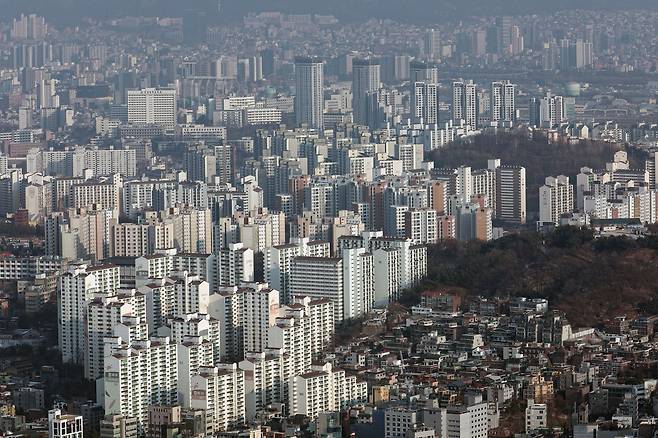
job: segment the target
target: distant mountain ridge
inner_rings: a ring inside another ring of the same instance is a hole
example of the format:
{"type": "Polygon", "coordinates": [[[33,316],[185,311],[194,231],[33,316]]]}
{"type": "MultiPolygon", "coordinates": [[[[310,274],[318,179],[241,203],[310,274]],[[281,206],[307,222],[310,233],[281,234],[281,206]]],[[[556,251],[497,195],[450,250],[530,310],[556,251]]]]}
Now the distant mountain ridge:
{"type": "MultiPolygon", "coordinates": [[[[307,0],[221,0],[223,20],[236,20],[250,12],[277,11],[288,13],[307,13],[332,14],[343,20],[350,21],[364,21],[370,18],[388,18],[401,21],[422,23],[439,22],[475,15],[514,15],[534,13],[549,13],[557,10],[572,9],[606,10],[615,9],[643,9],[658,10],[658,2],[653,0],[555,0],[548,2],[541,0],[402,0],[333,0],[329,1],[307,0]]],[[[0,0],[0,6],[5,20],[13,15],[34,12],[45,15],[57,22],[71,22],[83,17],[113,17],[131,15],[160,16],[181,16],[188,10],[192,9],[217,14],[219,0],[192,0],[184,3],[179,0],[0,0]]]]}

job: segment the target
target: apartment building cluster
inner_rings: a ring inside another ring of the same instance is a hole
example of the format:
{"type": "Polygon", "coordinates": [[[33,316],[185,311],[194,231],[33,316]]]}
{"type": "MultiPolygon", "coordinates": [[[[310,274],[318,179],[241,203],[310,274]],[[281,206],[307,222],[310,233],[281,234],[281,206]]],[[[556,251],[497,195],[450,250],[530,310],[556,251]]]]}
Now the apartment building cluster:
{"type": "Polygon", "coordinates": [[[587,167],[582,167],[576,178],[575,182],[566,176],[547,177],[544,185],[539,189],[540,207],[539,224],[569,224],[583,226],[589,226],[592,222],[613,224],[634,223],[638,226],[656,223],[657,219],[655,168],[654,159],[647,160],[643,169],[634,169],[630,167],[627,151],[619,151],[614,154],[612,162],[606,163],[605,169],[597,170],[587,167]]]}
{"type": "Polygon", "coordinates": [[[333,300],[296,296],[290,305],[280,304],[278,291],[263,283],[248,282],[248,278],[235,279],[236,286],[216,286],[211,290],[202,258],[190,260],[195,256],[164,254],[160,256],[141,257],[131,266],[74,264],[60,278],[58,290],[59,302],[59,343],[64,363],[84,365],[85,377],[96,381],[98,389],[97,401],[108,415],[118,415],[135,419],[140,435],[150,430],[150,407],[179,405],[186,410],[201,411],[205,416],[206,433],[212,434],[229,429],[265,414],[272,405],[280,404],[288,415],[305,414],[312,418],[324,410],[361,403],[366,400],[366,388],[363,383],[328,364],[316,369],[313,361],[331,342],[335,324],[333,300]],[[335,396],[325,403],[317,398],[318,390],[335,396]],[[314,390],[302,391],[302,386],[314,390]]]}

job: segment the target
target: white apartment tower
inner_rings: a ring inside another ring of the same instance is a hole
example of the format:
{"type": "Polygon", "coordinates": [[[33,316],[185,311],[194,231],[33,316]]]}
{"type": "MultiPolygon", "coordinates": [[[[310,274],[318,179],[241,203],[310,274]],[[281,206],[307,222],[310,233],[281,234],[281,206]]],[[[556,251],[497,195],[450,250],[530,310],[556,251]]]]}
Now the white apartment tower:
{"type": "Polygon", "coordinates": [[[132,124],[145,125],[149,124],[172,127],[176,124],[177,109],[176,96],[176,91],[172,89],[163,89],[148,88],[140,90],[128,90],[128,122],[132,124]]]}
{"type": "Polygon", "coordinates": [[[227,249],[220,250],[211,256],[210,268],[211,270],[210,281],[211,291],[214,292],[220,287],[230,286],[254,281],[254,251],[250,248],[246,248],[243,243],[236,243],[234,244],[229,244],[227,249]]]}
{"type": "MultiPolygon", "coordinates": [[[[115,326],[123,323],[128,324],[128,317],[138,317],[142,322],[146,322],[146,314],[145,297],[133,290],[124,290],[115,295],[94,298],[89,304],[87,311],[86,351],[84,363],[85,367],[85,377],[91,381],[103,376],[104,360],[104,337],[113,335],[115,326]]],[[[140,338],[144,338],[148,333],[141,333],[133,335],[140,338]]],[[[137,326],[141,329],[145,329],[145,326],[137,326]]]]}
{"type": "Polygon", "coordinates": [[[368,253],[365,248],[359,248],[355,249],[349,249],[342,251],[343,283],[343,299],[344,319],[350,319],[359,318],[370,311],[375,300],[374,295],[373,278],[373,261],[372,254],[368,253]]]}
{"type": "Polygon", "coordinates": [[[312,419],[317,418],[319,414],[324,412],[341,411],[349,407],[367,402],[367,386],[365,382],[358,382],[354,376],[346,376],[344,370],[332,369],[331,364],[326,364],[312,367],[311,371],[294,377],[289,381],[289,415],[304,415],[312,419]]]}
{"type": "Polygon", "coordinates": [[[294,376],[311,371],[311,358],[329,345],[334,331],[333,304],[330,300],[312,300],[307,297],[297,299],[291,306],[283,308],[284,313],[270,329],[268,340],[269,348],[261,353],[245,353],[245,359],[239,365],[245,372],[245,391],[247,415],[249,419],[256,418],[258,414],[264,412],[271,403],[288,403],[289,388],[288,382],[294,376]]]}
{"type": "Polygon", "coordinates": [[[262,352],[267,348],[269,328],[274,325],[279,312],[279,291],[270,288],[264,283],[244,283],[239,286],[221,287],[218,292],[212,295],[209,310],[210,314],[220,322],[222,345],[221,354],[222,358],[237,360],[242,358],[245,352],[262,352]]]}
{"type": "Polygon", "coordinates": [[[58,331],[59,345],[64,363],[72,363],[83,364],[86,351],[86,340],[85,335],[86,331],[87,307],[93,298],[111,295],[119,288],[120,280],[119,267],[111,266],[88,267],[84,265],[71,265],[69,271],[60,276],[58,290],[58,331]]]}
{"type": "Polygon", "coordinates": [[[167,338],[152,337],[148,340],[141,340],[125,343],[122,337],[107,337],[105,343],[104,383],[103,394],[105,414],[117,414],[136,418],[141,436],[148,430],[149,406],[156,405],[173,405],[178,402],[177,389],[178,378],[177,373],[177,346],[167,338]]]}
{"type": "Polygon", "coordinates": [[[478,127],[478,106],[477,89],[476,85],[471,82],[458,81],[453,83],[453,101],[452,105],[453,113],[453,123],[457,125],[461,124],[462,120],[467,125],[475,129],[478,127]]]}
{"type": "Polygon", "coordinates": [[[411,110],[412,120],[416,123],[421,123],[427,125],[435,124],[438,123],[438,86],[436,83],[424,82],[414,82],[412,90],[412,106],[411,110]]]}
{"type": "MultiPolygon", "coordinates": [[[[314,300],[308,297],[297,298],[297,302],[290,306],[285,308],[285,314],[277,319],[275,325],[271,327],[268,336],[269,351],[279,350],[283,357],[283,381],[287,382],[290,378],[310,371],[314,355],[320,352],[330,344],[334,331],[334,306],[332,301],[327,299],[318,299],[314,300]]],[[[288,400],[288,385],[283,384],[282,401],[288,400]]]]}
{"type": "Polygon", "coordinates": [[[206,315],[191,314],[183,318],[173,318],[170,322],[172,335],[171,339],[177,346],[178,382],[178,402],[185,408],[190,408],[192,397],[192,376],[199,373],[200,368],[206,366],[214,366],[220,364],[220,332],[219,321],[206,315]]]}
{"type": "Polygon", "coordinates": [[[239,363],[239,368],[245,371],[245,408],[247,420],[252,421],[256,419],[258,415],[274,403],[280,403],[284,402],[283,396],[286,383],[283,375],[284,369],[284,357],[281,349],[268,349],[267,352],[246,352],[244,360],[239,363]]]}
{"type": "Polygon", "coordinates": [[[433,29],[428,29],[423,37],[422,44],[422,52],[423,56],[429,59],[435,60],[441,58],[441,52],[440,31],[433,29]]]}
{"type": "Polygon", "coordinates": [[[497,81],[491,83],[490,106],[490,118],[492,126],[509,127],[516,121],[516,85],[506,81],[497,81]]]}
{"type": "Polygon", "coordinates": [[[487,438],[488,434],[488,404],[483,402],[470,405],[452,405],[447,408],[445,414],[444,430],[446,438],[487,438]]]}
{"type": "Polygon", "coordinates": [[[401,283],[401,276],[402,268],[400,265],[400,251],[394,248],[381,248],[373,251],[373,268],[375,296],[375,303],[377,306],[386,305],[398,299],[402,290],[401,283]]]}
{"type": "Polygon", "coordinates": [[[574,207],[574,189],[567,176],[562,175],[555,177],[547,177],[544,185],[539,188],[539,220],[543,223],[550,223],[559,224],[560,217],[564,214],[572,212],[574,207]]]}
{"type": "Polygon", "coordinates": [[[222,364],[218,367],[201,367],[198,374],[192,376],[192,395],[191,408],[206,411],[206,436],[213,436],[218,432],[228,430],[232,427],[244,423],[246,415],[245,408],[244,379],[244,371],[238,368],[236,364],[222,364]]]}
{"type": "Polygon", "coordinates": [[[438,239],[438,227],[437,214],[435,210],[427,208],[408,210],[405,217],[405,223],[406,237],[410,239],[415,244],[435,244],[438,239]]]}
{"type": "Polygon", "coordinates": [[[188,314],[196,313],[207,314],[209,306],[209,285],[207,281],[202,281],[199,277],[182,272],[170,277],[149,278],[146,284],[139,285],[138,289],[140,293],[144,294],[146,303],[146,319],[150,333],[154,333],[161,327],[166,326],[168,317],[183,317],[188,314]]]}

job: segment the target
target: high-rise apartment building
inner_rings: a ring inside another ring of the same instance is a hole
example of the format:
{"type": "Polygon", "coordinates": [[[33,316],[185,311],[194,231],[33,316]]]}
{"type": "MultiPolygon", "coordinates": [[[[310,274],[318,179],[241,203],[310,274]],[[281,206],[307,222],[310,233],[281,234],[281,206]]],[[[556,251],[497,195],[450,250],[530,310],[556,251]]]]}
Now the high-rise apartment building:
{"type": "Polygon", "coordinates": [[[363,316],[370,311],[375,300],[374,296],[373,273],[373,259],[372,254],[368,253],[365,248],[343,250],[342,255],[343,279],[343,297],[344,319],[354,319],[363,316]]]}
{"type": "Polygon", "coordinates": [[[579,39],[574,41],[566,38],[560,41],[560,65],[561,69],[566,71],[584,69],[592,66],[593,62],[593,43],[579,39]]]}
{"type": "Polygon", "coordinates": [[[332,369],[331,364],[327,364],[315,366],[307,373],[296,376],[289,381],[289,415],[304,415],[310,418],[317,418],[319,414],[325,412],[340,411],[351,406],[365,402],[367,398],[367,383],[357,381],[356,376],[346,376],[344,370],[332,369]]]}
{"type": "Polygon", "coordinates": [[[132,290],[126,290],[119,293],[104,297],[95,298],[89,302],[87,309],[86,328],[86,350],[84,360],[86,379],[93,380],[102,377],[104,368],[104,337],[113,335],[115,327],[121,324],[128,327],[130,318],[138,318],[133,330],[132,337],[142,339],[147,336],[145,324],[139,324],[139,322],[146,323],[146,303],[143,295],[132,290]]]}
{"type": "Polygon", "coordinates": [[[492,166],[495,173],[496,192],[495,213],[496,218],[503,221],[523,224],[526,220],[526,175],[525,168],[521,166],[501,166],[498,160],[490,160],[490,170],[492,166]]]}
{"type": "Polygon", "coordinates": [[[424,82],[413,82],[411,109],[412,120],[416,123],[429,124],[434,124],[438,123],[438,86],[436,83],[424,82]]]}
{"type": "Polygon", "coordinates": [[[511,46],[511,37],[512,21],[512,17],[508,16],[502,16],[496,18],[495,23],[498,34],[498,47],[501,52],[508,52],[511,46]]]}
{"type": "Polygon", "coordinates": [[[448,406],[445,412],[445,432],[444,436],[448,438],[486,438],[488,435],[488,404],[482,402],[469,405],[454,405],[448,406]]]}
{"type": "Polygon", "coordinates": [[[566,100],[564,97],[552,95],[549,92],[544,98],[532,98],[530,104],[530,123],[532,126],[546,128],[553,128],[559,125],[568,119],[566,104],[566,100]]]}
{"type": "Polygon", "coordinates": [[[214,366],[220,363],[221,354],[220,339],[220,321],[207,315],[193,313],[182,317],[170,318],[168,327],[171,340],[177,345],[178,385],[177,383],[178,401],[184,408],[190,408],[192,397],[192,377],[200,372],[201,367],[208,366],[214,366]]]}
{"type": "Polygon", "coordinates": [[[453,98],[452,105],[453,123],[458,124],[463,122],[473,128],[477,128],[478,126],[479,111],[478,104],[477,89],[476,85],[471,82],[458,81],[453,83],[453,98]]]}
{"type": "Polygon", "coordinates": [[[10,32],[12,40],[40,40],[45,38],[48,32],[48,26],[44,17],[38,16],[34,14],[31,14],[27,16],[21,14],[20,18],[15,18],[10,32]]]}
{"type": "Polygon", "coordinates": [[[426,208],[408,210],[405,214],[405,223],[406,237],[410,239],[415,244],[436,244],[438,237],[437,214],[435,210],[426,208]]]}
{"type": "Polygon", "coordinates": [[[457,206],[455,213],[456,233],[457,239],[466,241],[475,239],[487,241],[492,239],[493,235],[492,222],[493,211],[489,208],[483,207],[476,203],[467,203],[457,206]]]}
{"type": "MultiPolygon", "coordinates": [[[[276,321],[275,325],[271,327],[268,336],[269,350],[278,350],[283,356],[283,382],[287,382],[293,376],[308,372],[311,368],[313,356],[327,347],[333,338],[335,323],[334,301],[327,299],[313,299],[309,297],[296,297],[295,304],[283,308],[284,312],[276,321]]],[[[283,384],[282,401],[288,400],[288,385],[283,384]]]]}
{"type": "Polygon", "coordinates": [[[507,127],[511,127],[516,121],[516,85],[506,81],[492,81],[490,99],[490,119],[492,126],[507,127]]]}
{"type": "Polygon", "coordinates": [[[153,337],[148,340],[136,340],[128,343],[119,336],[105,338],[105,344],[106,353],[104,364],[104,385],[103,394],[104,410],[107,415],[114,414],[132,417],[137,420],[139,435],[143,435],[148,431],[149,423],[149,407],[155,405],[173,405],[178,402],[177,387],[178,380],[177,371],[177,345],[167,337],[161,338],[153,337]]]}
{"type": "Polygon", "coordinates": [[[87,180],[83,182],[76,181],[70,186],[68,196],[68,207],[77,209],[81,208],[94,209],[112,210],[118,215],[120,211],[121,178],[119,175],[115,175],[107,178],[100,178],[97,180],[87,180]]]}
{"type": "Polygon", "coordinates": [[[270,330],[269,347],[265,353],[246,352],[244,360],[239,365],[245,372],[245,390],[247,419],[255,418],[274,403],[288,403],[290,389],[288,383],[294,376],[311,371],[311,357],[327,346],[331,339],[334,326],[333,305],[330,300],[313,300],[307,298],[297,298],[292,307],[284,307],[282,315],[278,318],[276,323],[270,330]]]}
{"type": "Polygon", "coordinates": [[[559,224],[560,217],[564,214],[572,212],[574,207],[574,189],[567,176],[561,175],[556,177],[550,176],[546,178],[544,185],[539,188],[539,221],[543,223],[550,223],[559,224]]]}
{"type": "Polygon", "coordinates": [[[298,239],[289,244],[270,247],[265,250],[265,278],[268,284],[274,289],[279,290],[282,304],[291,304],[293,301],[291,286],[292,267],[294,258],[299,256],[314,257],[330,257],[330,246],[328,242],[318,241],[310,242],[308,238],[298,239]]]}
{"type": "Polygon", "coordinates": [[[170,89],[163,89],[148,88],[140,90],[128,90],[128,122],[132,124],[145,125],[156,125],[173,127],[176,124],[177,114],[176,90],[170,89]]]}
{"type": "Polygon", "coordinates": [[[244,247],[243,243],[236,243],[234,244],[229,244],[228,248],[217,251],[211,255],[209,280],[211,291],[216,291],[220,287],[252,282],[254,279],[254,250],[244,247]]]}
{"type": "Polygon", "coordinates": [[[234,162],[236,153],[234,145],[214,145],[209,147],[205,145],[200,145],[195,148],[186,151],[183,158],[183,165],[189,181],[199,181],[211,184],[232,184],[234,179],[234,162]]]}
{"type": "Polygon", "coordinates": [[[209,314],[220,321],[222,345],[221,356],[228,359],[239,360],[243,358],[245,352],[262,352],[268,347],[268,330],[274,323],[279,314],[279,291],[269,288],[267,284],[261,283],[245,283],[237,286],[222,287],[210,297],[209,314]]]}
{"type": "Polygon", "coordinates": [[[119,287],[120,283],[119,266],[103,266],[89,267],[85,265],[70,265],[69,270],[60,277],[58,291],[58,342],[64,363],[72,363],[83,364],[85,358],[87,341],[85,336],[87,329],[85,322],[87,318],[87,306],[94,297],[100,297],[113,294],[119,287]]]}
{"type": "Polygon", "coordinates": [[[403,438],[409,436],[407,433],[413,430],[418,421],[418,411],[407,409],[400,407],[392,407],[386,409],[384,412],[384,438],[403,438]]]}
{"type": "Polygon", "coordinates": [[[343,280],[343,261],[341,258],[319,257],[298,257],[293,260],[291,275],[291,295],[308,297],[316,299],[330,299],[334,304],[334,313],[336,324],[344,319],[344,312],[343,293],[344,289],[343,280]]]}
{"type": "Polygon", "coordinates": [[[547,405],[542,403],[536,403],[531,398],[527,402],[527,406],[525,412],[525,426],[526,434],[535,431],[544,430],[548,428],[547,416],[547,405]]]}
{"type": "Polygon", "coordinates": [[[198,374],[192,376],[192,396],[191,408],[206,411],[206,436],[211,436],[221,431],[226,431],[233,427],[244,423],[246,414],[245,405],[244,371],[235,364],[221,364],[217,367],[201,367],[198,374]]]}

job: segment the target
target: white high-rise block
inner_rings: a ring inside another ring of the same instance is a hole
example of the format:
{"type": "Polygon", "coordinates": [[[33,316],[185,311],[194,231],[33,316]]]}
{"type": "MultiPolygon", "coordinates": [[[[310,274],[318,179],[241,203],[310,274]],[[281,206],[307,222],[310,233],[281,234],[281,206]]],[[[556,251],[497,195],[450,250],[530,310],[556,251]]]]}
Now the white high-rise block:
{"type": "Polygon", "coordinates": [[[112,295],[118,289],[120,280],[119,267],[113,266],[102,266],[90,267],[83,264],[70,266],[69,271],[60,276],[58,290],[58,332],[59,344],[63,362],[83,364],[86,351],[86,342],[85,335],[86,329],[87,307],[92,298],[112,295]]]}
{"type": "Polygon", "coordinates": [[[224,431],[245,421],[244,371],[238,368],[236,364],[224,364],[219,367],[201,367],[198,374],[192,377],[192,392],[191,408],[196,409],[203,409],[206,413],[206,435],[212,435],[220,431],[224,431]]]}
{"type": "Polygon", "coordinates": [[[132,124],[152,124],[166,126],[172,126],[176,124],[177,107],[176,102],[176,90],[170,89],[161,89],[148,88],[140,90],[128,90],[128,122],[132,124]]]}

